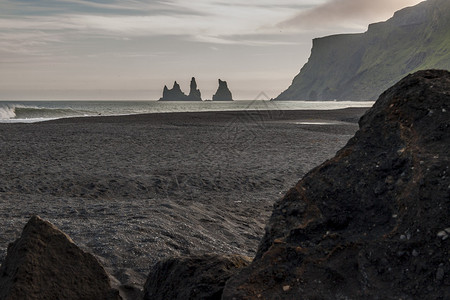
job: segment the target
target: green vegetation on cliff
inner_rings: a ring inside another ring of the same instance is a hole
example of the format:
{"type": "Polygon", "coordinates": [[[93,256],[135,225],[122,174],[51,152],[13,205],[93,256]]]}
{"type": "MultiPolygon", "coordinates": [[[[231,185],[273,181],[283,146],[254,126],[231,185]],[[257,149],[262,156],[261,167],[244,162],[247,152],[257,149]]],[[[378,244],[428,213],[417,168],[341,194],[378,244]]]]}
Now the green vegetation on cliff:
{"type": "Polygon", "coordinates": [[[300,72],[294,79],[291,86],[275,100],[375,100],[384,90],[398,81],[409,73],[425,69],[445,69],[450,70],[450,0],[428,0],[413,7],[409,7],[396,12],[388,21],[369,25],[368,31],[360,34],[350,34],[336,35],[314,39],[311,56],[300,72]]]}

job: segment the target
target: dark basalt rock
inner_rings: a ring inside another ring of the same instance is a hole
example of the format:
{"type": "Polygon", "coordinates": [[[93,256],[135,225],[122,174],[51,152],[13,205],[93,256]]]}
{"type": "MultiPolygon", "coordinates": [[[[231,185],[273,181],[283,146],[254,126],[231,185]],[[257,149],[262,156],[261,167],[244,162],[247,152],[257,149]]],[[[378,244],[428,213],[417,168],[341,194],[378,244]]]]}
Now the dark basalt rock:
{"type": "Polygon", "coordinates": [[[312,170],[276,204],[255,258],[251,265],[229,280],[224,291],[223,299],[446,299],[450,294],[450,168],[450,72],[429,69],[408,76],[382,94],[376,103],[360,120],[360,129],[342,150],[333,158],[312,170]]]}
{"type": "Polygon", "coordinates": [[[0,299],[92,299],[121,299],[118,291],[111,288],[108,275],[95,257],[77,247],[70,238],[50,223],[34,215],[27,223],[20,238],[13,243],[9,245],[6,258],[0,269],[0,299]]]}
{"type": "Polygon", "coordinates": [[[179,84],[175,81],[172,89],[168,89],[167,86],[164,86],[162,99],[161,97],[159,100],[162,101],[183,101],[187,100],[187,96],[182,92],[179,84]]]}
{"type": "Polygon", "coordinates": [[[196,77],[192,77],[190,85],[190,92],[188,96],[187,95],[187,100],[192,101],[202,101],[201,97],[201,93],[199,89],[197,89],[197,84],[195,78],[196,77]]]}
{"type": "Polygon", "coordinates": [[[165,85],[163,91],[163,96],[158,100],[163,101],[202,101],[201,97],[201,93],[199,89],[197,89],[197,85],[196,81],[194,77],[192,77],[190,85],[190,91],[189,95],[184,94],[181,89],[179,84],[175,81],[172,89],[168,89],[165,85]]]}
{"type": "Polygon", "coordinates": [[[226,281],[241,268],[248,265],[250,261],[248,258],[236,255],[230,256],[223,256],[207,254],[200,256],[178,257],[168,259],[157,263],[151,271],[145,285],[144,295],[144,300],[187,299],[220,299],[223,291],[226,281]]]}
{"type": "Polygon", "coordinates": [[[232,94],[228,87],[227,82],[219,79],[218,82],[219,82],[219,86],[217,91],[216,92],[213,96],[213,101],[233,101],[232,94]]]}

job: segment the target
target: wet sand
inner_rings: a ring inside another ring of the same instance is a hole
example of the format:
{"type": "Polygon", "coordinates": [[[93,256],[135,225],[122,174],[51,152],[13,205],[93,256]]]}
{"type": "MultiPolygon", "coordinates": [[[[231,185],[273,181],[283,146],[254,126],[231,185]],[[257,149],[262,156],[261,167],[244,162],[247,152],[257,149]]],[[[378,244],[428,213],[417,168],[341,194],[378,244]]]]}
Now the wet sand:
{"type": "Polygon", "coordinates": [[[357,120],[368,108],[353,108],[333,111],[265,111],[149,114],[132,116],[77,118],[30,124],[0,124],[0,264],[5,256],[8,243],[16,239],[30,216],[36,214],[53,223],[70,236],[76,244],[97,256],[111,274],[123,283],[142,285],[149,269],[156,261],[172,255],[210,252],[221,253],[234,253],[253,256],[264,230],[264,225],[271,212],[273,202],[297,182],[306,172],[334,155],[358,129],[357,120]]]}

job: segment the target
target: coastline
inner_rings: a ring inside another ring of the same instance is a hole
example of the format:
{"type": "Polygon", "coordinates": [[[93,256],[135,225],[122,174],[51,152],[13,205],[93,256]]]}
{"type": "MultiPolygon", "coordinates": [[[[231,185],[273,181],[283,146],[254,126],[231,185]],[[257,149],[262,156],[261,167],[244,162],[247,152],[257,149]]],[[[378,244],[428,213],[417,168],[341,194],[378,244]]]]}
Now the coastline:
{"type": "Polygon", "coordinates": [[[139,123],[143,122],[153,124],[158,124],[165,121],[177,122],[200,121],[214,122],[214,123],[234,121],[232,119],[239,119],[239,121],[250,123],[259,120],[269,122],[277,122],[303,120],[319,120],[317,119],[354,123],[358,121],[359,117],[363,115],[370,107],[350,107],[352,108],[330,109],[327,110],[323,109],[282,110],[271,109],[265,110],[243,110],[211,111],[189,112],[162,112],[135,114],[100,116],[94,116],[72,117],[43,121],[38,123],[58,124],[77,123],[139,123]]]}
{"type": "Polygon", "coordinates": [[[374,104],[370,102],[350,102],[346,101],[340,102],[329,101],[325,102],[291,101],[276,102],[270,101],[229,101],[225,102],[217,101],[203,102],[171,101],[166,102],[156,101],[8,101],[0,101],[0,123],[32,123],[65,118],[83,117],[104,116],[121,116],[160,113],[164,113],[207,112],[238,111],[277,111],[300,110],[332,110],[341,109],[349,107],[369,107],[374,104]]]}

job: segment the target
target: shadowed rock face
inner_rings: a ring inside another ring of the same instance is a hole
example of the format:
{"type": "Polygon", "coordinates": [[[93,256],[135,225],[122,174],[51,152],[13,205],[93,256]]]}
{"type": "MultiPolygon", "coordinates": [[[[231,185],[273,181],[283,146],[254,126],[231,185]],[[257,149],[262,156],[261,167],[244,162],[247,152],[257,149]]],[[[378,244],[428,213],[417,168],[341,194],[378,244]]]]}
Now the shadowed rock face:
{"type": "Polygon", "coordinates": [[[218,82],[219,82],[219,86],[217,91],[216,92],[213,96],[213,101],[233,101],[232,94],[228,87],[227,82],[219,79],[218,82]]]}
{"type": "Polygon", "coordinates": [[[162,99],[161,97],[160,100],[161,101],[182,101],[187,100],[187,97],[182,91],[179,84],[175,81],[172,89],[168,89],[167,86],[164,86],[162,99]]]}
{"type": "Polygon", "coordinates": [[[194,77],[192,77],[190,85],[190,91],[189,95],[184,94],[184,93],[181,89],[179,84],[175,81],[172,89],[168,89],[165,85],[163,91],[163,96],[158,100],[163,101],[202,101],[201,97],[201,93],[199,89],[197,89],[197,85],[196,81],[194,77]]]}
{"type": "Polygon", "coordinates": [[[0,299],[82,299],[121,299],[118,292],[110,287],[108,275],[96,259],[90,254],[83,251],[76,246],[70,238],[51,224],[34,215],[27,223],[20,238],[13,243],[9,245],[7,257],[0,269],[0,299]]]}
{"type": "Polygon", "coordinates": [[[202,101],[201,97],[201,93],[199,89],[197,89],[197,85],[196,81],[194,77],[192,77],[190,85],[190,92],[188,96],[187,97],[189,101],[202,101]]]}
{"type": "Polygon", "coordinates": [[[226,281],[241,268],[247,266],[251,260],[241,256],[223,256],[207,254],[200,256],[180,257],[170,258],[164,261],[158,262],[152,269],[145,285],[144,300],[187,299],[220,299],[225,285],[226,281]]]}
{"type": "Polygon", "coordinates": [[[302,180],[274,205],[274,209],[256,257],[251,265],[229,280],[223,294],[223,299],[299,299],[358,299],[444,299],[450,295],[450,235],[449,213],[450,209],[450,73],[446,71],[428,70],[410,75],[382,94],[373,107],[360,119],[360,129],[344,148],[337,153],[335,157],[309,172],[302,180]]]}

